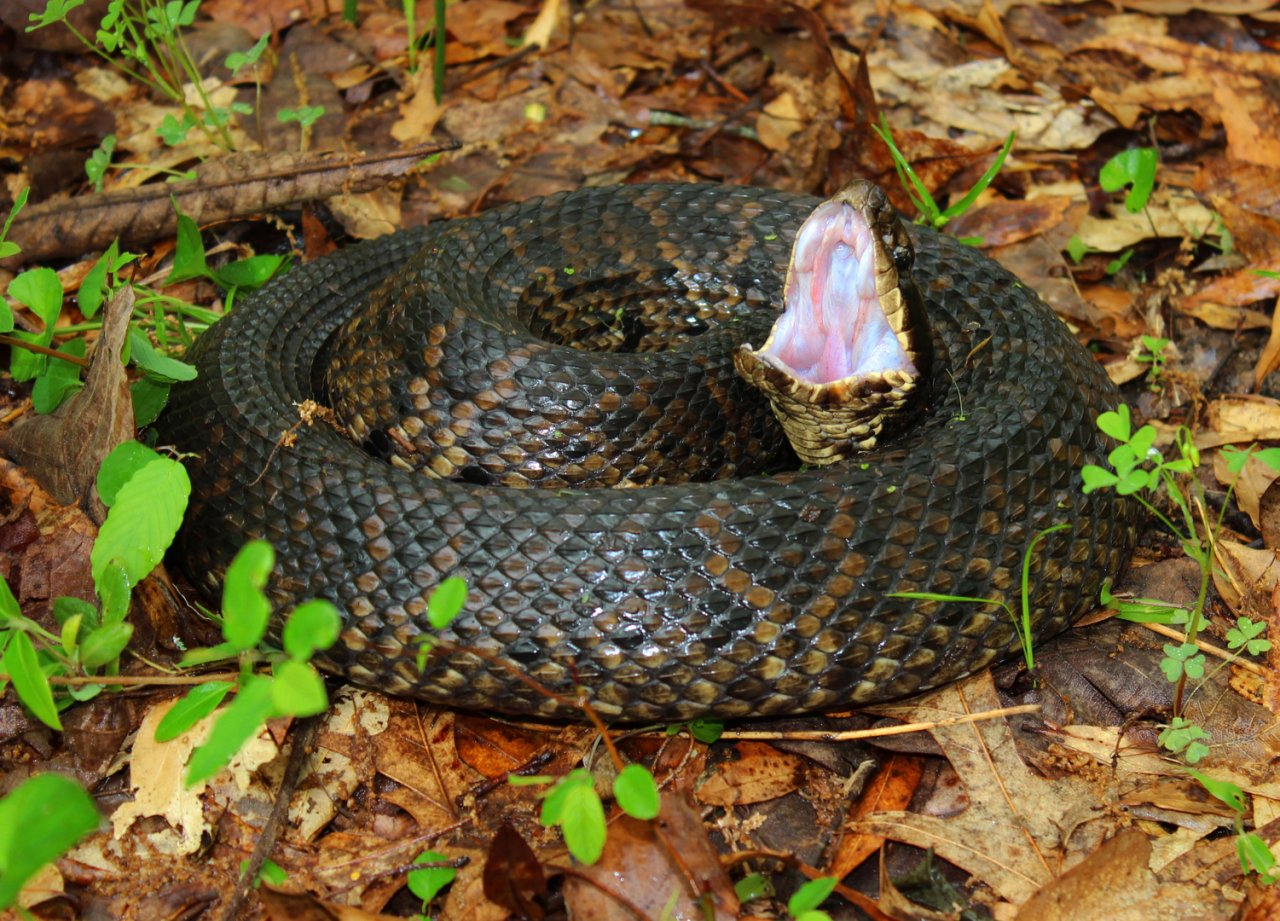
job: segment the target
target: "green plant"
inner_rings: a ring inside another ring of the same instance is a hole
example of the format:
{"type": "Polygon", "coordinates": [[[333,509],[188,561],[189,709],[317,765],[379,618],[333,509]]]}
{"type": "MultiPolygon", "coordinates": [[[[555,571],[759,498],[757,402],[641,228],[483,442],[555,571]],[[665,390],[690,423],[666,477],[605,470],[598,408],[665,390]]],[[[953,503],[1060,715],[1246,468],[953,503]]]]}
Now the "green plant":
{"type": "Polygon", "coordinates": [[[228,127],[230,110],[214,106],[208,96],[201,76],[181,31],[194,22],[201,0],[111,0],[92,41],[67,19],[69,12],[83,4],[84,0],[49,0],[44,10],[30,15],[29,32],[61,22],[84,45],[111,66],[165,98],[181,106],[212,142],[228,149],[235,148],[228,127]],[[197,111],[188,103],[184,88],[189,83],[201,102],[197,111]]]}
{"type": "Polygon", "coordinates": [[[6,583],[0,578],[0,691],[10,682],[22,703],[41,721],[55,730],[62,729],[58,713],[73,702],[94,697],[104,688],[94,677],[118,673],[118,661],[132,634],[132,625],[126,622],[132,588],[158,564],[178,529],[191,487],[183,466],[134,441],[121,444],[104,461],[97,480],[99,494],[109,511],[90,553],[90,566],[99,604],[69,597],[56,598],[51,609],[60,631],[55,635],[24,615],[6,583]]]}
{"type": "Polygon", "coordinates": [[[295,122],[300,126],[299,149],[305,151],[311,126],[326,112],[324,106],[301,106],[294,108],[283,108],[277,111],[277,118],[280,123],[285,124],[295,122]]]}
{"type": "MultiPolygon", "coordinates": [[[[1182,644],[1165,644],[1161,670],[1175,687],[1172,719],[1159,738],[1165,749],[1181,754],[1192,764],[1207,755],[1209,734],[1186,719],[1183,711],[1187,681],[1199,681],[1205,677],[1205,658],[1196,641],[1203,626],[1204,608],[1212,572],[1213,544],[1234,487],[1234,478],[1216,520],[1210,520],[1201,485],[1193,476],[1200,457],[1189,429],[1180,426],[1174,436],[1174,457],[1168,460],[1154,446],[1157,431],[1150,424],[1133,431],[1129,408],[1122,403],[1116,411],[1100,414],[1097,427],[1117,443],[1106,459],[1110,469],[1090,464],[1082,468],[1083,490],[1114,489],[1119,495],[1132,497],[1176,537],[1185,554],[1197,563],[1201,575],[1195,602],[1188,608],[1154,600],[1120,601],[1104,586],[1101,602],[1127,620],[1179,624],[1186,628],[1182,644]],[[1174,508],[1171,517],[1154,503],[1161,493],[1174,508]]],[[[1270,643],[1260,635],[1265,627],[1241,616],[1226,638],[1233,658],[1243,652],[1255,654],[1270,649],[1270,643]]],[[[1251,455],[1274,469],[1280,469],[1280,448],[1242,450],[1229,446],[1222,449],[1230,474],[1237,479],[1251,455]]]]}
{"type": "Polygon", "coordinates": [[[426,864],[431,865],[421,869],[409,871],[407,878],[407,883],[409,890],[423,902],[423,912],[437,894],[454,881],[457,875],[456,867],[445,854],[429,850],[419,854],[414,860],[414,864],[426,864]]]}
{"type": "Polygon", "coordinates": [[[1035,547],[1047,536],[1070,526],[1066,523],[1061,523],[1039,531],[1034,537],[1023,555],[1020,589],[1020,614],[1016,615],[1008,603],[985,598],[929,592],[892,592],[889,597],[942,602],[969,603],[983,605],[994,603],[1003,608],[1010,619],[1020,644],[1028,671],[1035,672],[1030,595],[1030,569],[1035,547]]]}
{"type": "MultiPolygon", "coordinates": [[[[594,777],[588,769],[578,768],[563,777],[510,775],[507,781],[516,786],[553,784],[545,794],[539,820],[546,827],[560,826],[568,851],[578,860],[587,864],[594,864],[601,857],[606,835],[606,822],[603,804],[596,790],[594,777]]],[[[635,819],[648,820],[656,817],[659,809],[659,795],[656,781],[646,767],[629,763],[621,768],[613,782],[613,794],[620,808],[635,819]]]]}
{"type": "Polygon", "coordinates": [[[263,591],[274,565],[275,553],[268,542],[257,540],[248,542],[236,555],[225,574],[220,620],[224,641],[216,646],[189,650],[179,664],[193,666],[231,658],[238,660],[239,674],[235,681],[211,681],[196,686],[170,709],[156,729],[156,741],[173,739],[213,712],[234,689],[235,697],[213,723],[208,739],[192,753],[185,780],[189,787],[216,774],[269,719],[284,716],[312,716],[327,710],[328,700],[323,680],[310,662],[312,656],[337,641],[341,621],[335,606],[322,598],[301,603],[285,618],[279,650],[264,642],[273,607],[263,591]],[[264,663],[272,668],[269,677],[254,670],[264,663]]]}
{"type": "MultiPolygon", "coordinates": [[[[968,210],[999,172],[1012,148],[1015,138],[1015,132],[1011,132],[993,162],[974,185],[961,199],[945,209],[941,209],[905,156],[895,144],[886,118],[882,114],[880,125],[872,125],[873,129],[889,149],[901,184],[920,214],[919,222],[939,230],[950,220],[968,210]]],[[[976,246],[982,242],[979,238],[961,238],[961,242],[976,246]]]]}
{"type": "Polygon", "coordinates": [[[55,860],[102,822],[93,800],[79,784],[61,775],[47,773],[34,776],[21,783],[0,800],[0,912],[13,905],[24,885],[42,866],[55,860]]]}
{"type": "Polygon", "coordinates": [[[1170,344],[1170,340],[1151,336],[1143,334],[1140,338],[1145,351],[1140,353],[1135,359],[1140,363],[1146,363],[1150,365],[1147,377],[1148,389],[1155,393],[1160,391],[1160,382],[1168,357],[1165,352],[1170,344]]]}
{"type": "Polygon", "coordinates": [[[832,877],[823,877],[807,881],[789,899],[787,909],[794,921],[831,921],[830,916],[818,908],[830,895],[839,881],[832,877]]]}
{"type": "MultiPolygon", "coordinates": [[[[1099,171],[1099,184],[1103,190],[1112,193],[1128,187],[1125,202],[1125,209],[1134,215],[1145,211],[1154,187],[1159,162],[1157,149],[1151,148],[1135,148],[1120,152],[1109,159],[1099,171]]],[[[1133,250],[1129,248],[1116,258],[1109,261],[1105,269],[1107,275],[1114,275],[1120,272],[1132,258],[1133,250]]],[[[1078,246],[1079,256],[1072,255],[1077,263],[1082,258],[1084,249],[1082,241],[1078,246]]],[[[1155,226],[1148,213],[1147,218],[1154,234],[1155,226]]]]}
{"type": "Polygon", "coordinates": [[[1243,829],[1246,806],[1244,791],[1236,784],[1207,776],[1189,767],[1188,772],[1209,793],[1232,809],[1234,813],[1234,831],[1236,838],[1236,849],[1242,872],[1246,874],[1256,873],[1262,882],[1269,885],[1280,881],[1276,858],[1267,844],[1256,832],[1247,832],[1243,829]]]}

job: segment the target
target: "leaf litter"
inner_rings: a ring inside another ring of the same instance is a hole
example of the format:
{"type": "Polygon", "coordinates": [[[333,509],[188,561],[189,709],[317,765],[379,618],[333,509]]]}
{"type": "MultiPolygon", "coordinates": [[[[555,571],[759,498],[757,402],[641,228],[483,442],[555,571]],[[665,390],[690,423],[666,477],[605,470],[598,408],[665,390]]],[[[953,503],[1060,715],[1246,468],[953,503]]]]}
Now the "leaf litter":
{"type": "MultiPolygon", "coordinates": [[[[874,177],[905,207],[887,152],[869,130],[882,117],[931,190],[961,194],[1013,130],[1015,154],[975,207],[948,228],[982,242],[1050,302],[1095,349],[1142,415],[1167,424],[1196,423],[1201,449],[1280,438],[1271,373],[1278,363],[1271,316],[1280,283],[1255,270],[1280,271],[1276,65],[1280,25],[1269,3],[1142,0],[1115,7],[978,2],[720,3],[632,0],[571,6],[556,0],[466,0],[448,6],[443,96],[435,98],[429,3],[417,8],[419,72],[408,71],[406,22],[399,8],[361,8],[355,26],[342,23],[337,5],[206,0],[194,37],[213,62],[269,33],[272,53],[253,71],[210,70],[214,104],[245,103],[260,114],[239,120],[234,158],[194,134],[174,146],[158,140],[164,118],[183,115],[88,57],[25,50],[29,72],[4,71],[6,188],[39,190],[12,230],[27,262],[64,258],[63,281],[84,278],[87,254],[118,236],[158,244],[149,269],[159,268],[175,226],[171,197],[204,226],[300,206],[307,255],[333,247],[337,228],[358,237],[596,182],[706,179],[827,193],[854,174],[874,177]],[[1149,208],[1135,215],[1098,187],[1098,169],[1116,151],[1157,143],[1163,156],[1149,208]],[[169,185],[143,169],[108,168],[101,195],[88,191],[81,163],[108,132],[118,135],[114,166],[198,169],[194,179],[169,185]],[[1146,389],[1147,366],[1137,360],[1141,334],[1174,338],[1183,369],[1146,389]],[[277,120],[278,111],[319,104],[326,110],[309,130],[277,120]]],[[[664,810],[653,824],[626,818],[608,799],[613,770],[590,728],[518,724],[345,689],[319,727],[271,855],[288,881],[246,905],[255,916],[393,917],[422,909],[403,886],[416,855],[434,849],[456,861],[458,877],[430,908],[433,918],[729,916],[777,911],[804,878],[831,873],[873,918],[924,913],[907,878],[927,850],[968,876],[959,899],[1001,918],[1230,917],[1242,904],[1261,918],[1276,896],[1240,875],[1227,810],[1156,749],[1154,728],[1170,704],[1158,668],[1160,639],[1100,624],[1036,651],[1075,664],[1038,696],[1004,669],[999,690],[986,675],[878,713],[906,722],[944,723],[897,741],[812,740],[810,732],[867,728],[866,713],[768,725],[776,738],[693,742],[688,735],[618,735],[622,754],[653,769],[664,810]],[[538,822],[541,787],[508,785],[508,774],[559,776],[586,762],[610,808],[605,857],[593,869],[574,864],[556,830],[538,822]],[[730,883],[750,871],[772,877],[778,893],[742,906],[730,883]],[[1024,700],[1043,704],[1042,714],[945,724],[1024,700]]],[[[246,764],[191,792],[173,788],[175,745],[149,742],[145,732],[170,700],[161,693],[101,698],[85,706],[81,733],[54,737],[7,699],[0,712],[5,770],[14,779],[42,762],[78,774],[116,821],[39,879],[52,892],[74,892],[83,910],[128,918],[181,910],[214,914],[269,820],[295,729],[272,724],[251,743],[246,764]]],[[[1192,701],[1218,741],[1204,767],[1250,794],[1250,824],[1269,844],[1278,840],[1273,671],[1230,666],[1192,701]]],[[[1278,512],[1268,476],[1249,466],[1218,540],[1216,634],[1244,613],[1276,625],[1278,512]]],[[[6,467],[3,575],[35,604],[59,572],[88,564],[87,533],[6,467]]],[[[161,589],[134,611],[157,638],[148,656],[173,657],[173,634],[204,629],[174,618],[171,593],[161,589]]],[[[1141,593],[1177,595],[1180,573],[1156,562],[1141,593]]],[[[121,435],[81,435],[75,451],[101,456],[121,435]]],[[[5,424],[26,410],[12,387],[2,393],[5,424]]],[[[1225,487],[1224,461],[1207,464],[1225,487]]]]}

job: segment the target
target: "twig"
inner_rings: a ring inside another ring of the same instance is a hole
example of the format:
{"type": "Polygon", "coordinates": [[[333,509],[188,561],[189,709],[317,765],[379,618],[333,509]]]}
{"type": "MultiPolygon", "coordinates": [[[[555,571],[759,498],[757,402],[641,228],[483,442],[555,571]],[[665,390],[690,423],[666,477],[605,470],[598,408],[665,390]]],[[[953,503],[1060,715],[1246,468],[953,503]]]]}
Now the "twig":
{"type": "Polygon", "coordinates": [[[1039,704],[1025,704],[933,721],[911,723],[874,729],[841,731],[762,731],[728,730],[722,733],[721,739],[762,740],[845,741],[898,735],[930,730],[936,728],[1001,718],[1014,715],[1040,712],[1041,708],[1039,704]]]}

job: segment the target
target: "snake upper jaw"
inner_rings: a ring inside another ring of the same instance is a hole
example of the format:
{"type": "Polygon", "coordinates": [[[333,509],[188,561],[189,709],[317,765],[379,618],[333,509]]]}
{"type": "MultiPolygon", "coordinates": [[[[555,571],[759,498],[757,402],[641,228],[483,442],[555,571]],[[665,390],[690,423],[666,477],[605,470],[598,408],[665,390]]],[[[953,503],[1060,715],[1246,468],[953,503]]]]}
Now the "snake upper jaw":
{"type": "Polygon", "coordinates": [[[931,334],[909,271],[914,257],[909,237],[881,190],[869,182],[857,181],[815,209],[796,235],[786,281],[784,310],[759,351],[745,343],[735,355],[735,367],[743,377],[766,394],[796,453],[806,463],[827,465],[874,446],[889,421],[907,408],[929,361],[931,334]]]}

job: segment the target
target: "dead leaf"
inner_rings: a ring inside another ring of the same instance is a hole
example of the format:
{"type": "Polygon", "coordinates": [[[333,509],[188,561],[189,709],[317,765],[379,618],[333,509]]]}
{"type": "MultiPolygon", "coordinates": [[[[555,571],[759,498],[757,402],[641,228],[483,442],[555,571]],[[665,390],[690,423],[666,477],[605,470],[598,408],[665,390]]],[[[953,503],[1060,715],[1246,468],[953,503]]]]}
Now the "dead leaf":
{"type": "Polygon", "coordinates": [[[1266,600],[1280,581],[1280,552],[1268,549],[1254,549],[1235,542],[1219,538],[1214,545],[1215,552],[1214,585],[1223,600],[1237,616],[1249,616],[1257,621],[1269,608],[1266,600]]]}
{"type": "Polygon", "coordinates": [[[681,797],[665,794],[656,820],[647,822],[620,815],[610,822],[603,853],[596,865],[575,867],[565,878],[564,893],[566,907],[572,917],[605,919],[631,917],[690,919],[714,918],[720,921],[737,918],[739,904],[732,885],[697,813],[681,797]]]}
{"type": "Polygon", "coordinates": [[[1106,918],[1115,921],[1143,921],[1176,917],[1160,911],[1160,886],[1148,865],[1151,855],[1151,845],[1146,833],[1131,829],[1120,832],[1075,866],[1033,895],[1019,910],[1018,921],[1071,921],[1084,918],[1106,918]]]}
{"type": "Polygon", "coordinates": [[[734,746],[736,758],[716,765],[711,774],[695,786],[694,795],[699,802],[709,805],[724,806],[742,805],[767,801],[786,795],[803,785],[805,776],[805,761],[800,757],[779,751],[768,744],[744,741],[734,746]]]}
{"type": "MultiPolygon", "coordinates": [[[[924,759],[916,756],[895,754],[881,770],[859,798],[847,821],[847,825],[872,813],[900,810],[907,808],[919,784],[923,771],[924,759]]],[[[885,839],[881,836],[847,833],[842,836],[829,868],[830,874],[842,879],[883,846],[885,839]]]]}
{"type": "Polygon", "coordinates": [[[510,824],[504,823],[492,840],[482,876],[484,895],[491,902],[508,910],[518,917],[539,921],[545,916],[545,901],[548,894],[547,882],[541,866],[529,845],[510,824]]]}
{"type": "Polygon", "coordinates": [[[83,388],[48,416],[29,416],[0,439],[0,447],[30,471],[63,506],[84,501],[86,510],[100,524],[106,513],[96,494],[96,479],[103,459],[116,447],[134,436],[134,415],[128,383],[120,357],[128,331],[134,300],[134,288],[125,285],[104,309],[103,325],[83,388]]]}

